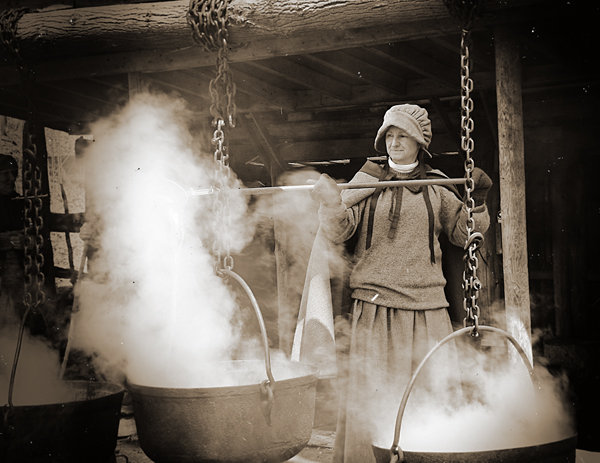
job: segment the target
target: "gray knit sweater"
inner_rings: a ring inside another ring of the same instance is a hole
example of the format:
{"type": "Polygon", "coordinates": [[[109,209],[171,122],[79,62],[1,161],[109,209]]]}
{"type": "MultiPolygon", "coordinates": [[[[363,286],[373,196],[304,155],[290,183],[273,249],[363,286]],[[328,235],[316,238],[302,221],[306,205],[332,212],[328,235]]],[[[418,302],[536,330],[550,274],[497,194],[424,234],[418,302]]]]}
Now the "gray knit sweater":
{"type": "MultiPolygon", "coordinates": [[[[423,310],[449,307],[444,292],[446,281],[442,272],[442,253],[438,237],[443,230],[452,243],[462,247],[466,240],[466,222],[467,214],[462,201],[445,187],[436,185],[428,187],[435,220],[434,231],[435,264],[430,261],[428,213],[422,192],[414,193],[404,188],[398,229],[393,239],[387,238],[390,227],[389,213],[395,189],[386,188],[382,191],[375,212],[371,247],[365,251],[367,225],[370,203],[370,196],[349,207],[343,206],[335,210],[321,206],[319,216],[323,230],[332,241],[341,243],[349,239],[360,226],[356,255],[358,261],[350,276],[350,285],[353,298],[392,308],[412,310],[423,310]]],[[[487,207],[483,205],[473,209],[477,232],[486,232],[490,221],[487,207]]]]}

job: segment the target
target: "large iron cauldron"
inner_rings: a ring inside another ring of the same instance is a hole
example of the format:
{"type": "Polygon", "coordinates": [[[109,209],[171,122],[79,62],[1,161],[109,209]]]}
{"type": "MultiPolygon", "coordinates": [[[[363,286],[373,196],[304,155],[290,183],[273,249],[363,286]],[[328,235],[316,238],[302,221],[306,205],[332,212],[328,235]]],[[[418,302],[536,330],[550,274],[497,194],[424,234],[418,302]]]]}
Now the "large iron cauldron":
{"type": "Polygon", "coordinates": [[[10,463],[55,463],[108,463],[113,461],[117,438],[124,388],[115,384],[100,382],[74,381],[64,381],[69,387],[72,399],[67,402],[37,405],[27,405],[2,408],[4,420],[0,427],[0,461],[10,463]]]}
{"type": "MultiPolygon", "coordinates": [[[[314,366],[292,362],[273,364],[273,377],[285,378],[283,370],[288,371],[287,378],[276,381],[270,406],[260,383],[247,385],[203,388],[160,388],[128,383],[133,403],[134,413],[141,448],[155,463],[204,463],[213,462],[226,463],[259,462],[272,463],[286,461],[305,447],[310,439],[314,417],[318,371],[314,366]]],[[[264,373],[264,362],[251,360],[226,362],[226,368],[244,375],[250,370],[264,373]]]]}
{"type": "MultiPolygon", "coordinates": [[[[404,451],[404,462],[409,463],[576,463],[576,435],[566,439],[540,445],[507,449],[469,452],[418,452],[404,451]]],[[[392,459],[391,449],[372,446],[377,463],[390,463],[392,459]]]]}
{"type": "Polygon", "coordinates": [[[406,405],[411,391],[419,374],[428,360],[446,343],[462,335],[479,336],[480,331],[494,332],[506,337],[516,349],[528,370],[534,385],[534,370],[525,352],[513,336],[506,332],[493,327],[478,325],[466,327],[452,333],[439,342],[435,346],[425,357],[415,371],[410,380],[403,395],[397,417],[393,443],[390,448],[385,448],[373,443],[372,448],[377,463],[456,463],[460,462],[475,463],[575,463],[577,438],[576,434],[564,436],[561,440],[531,446],[492,450],[467,452],[415,452],[403,451],[399,444],[402,420],[406,405]]]}

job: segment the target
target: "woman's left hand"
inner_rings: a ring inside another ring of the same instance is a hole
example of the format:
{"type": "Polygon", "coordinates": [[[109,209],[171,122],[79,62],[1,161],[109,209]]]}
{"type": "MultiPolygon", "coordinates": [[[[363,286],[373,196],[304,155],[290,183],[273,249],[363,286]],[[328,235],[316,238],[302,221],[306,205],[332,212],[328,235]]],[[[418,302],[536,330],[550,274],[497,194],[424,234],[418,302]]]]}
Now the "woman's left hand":
{"type": "Polygon", "coordinates": [[[471,197],[474,199],[476,208],[478,206],[484,205],[486,200],[487,195],[493,183],[490,177],[481,169],[476,167],[472,173],[472,177],[474,184],[474,189],[471,194],[471,197]]]}

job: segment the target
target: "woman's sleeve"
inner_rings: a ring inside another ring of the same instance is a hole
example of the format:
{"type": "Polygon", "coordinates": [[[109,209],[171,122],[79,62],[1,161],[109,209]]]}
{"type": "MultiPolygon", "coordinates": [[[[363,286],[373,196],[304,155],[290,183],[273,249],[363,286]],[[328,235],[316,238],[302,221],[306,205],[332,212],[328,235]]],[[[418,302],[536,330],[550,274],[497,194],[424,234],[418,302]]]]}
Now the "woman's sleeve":
{"type": "MultiPolygon", "coordinates": [[[[455,194],[445,188],[441,188],[441,204],[440,221],[442,226],[450,241],[455,245],[463,247],[467,238],[467,211],[463,202],[455,196],[455,194]]],[[[475,222],[475,231],[485,233],[489,227],[490,221],[488,210],[486,204],[473,208],[473,218],[475,222]]]]}
{"type": "Polygon", "coordinates": [[[354,235],[360,223],[360,219],[364,210],[366,202],[364,200],[349,208],[343,202],[340,208],[332,209],[321,205],[318,213],[321,226],[327,237],[335,243],[343,243],[354,235]]]}

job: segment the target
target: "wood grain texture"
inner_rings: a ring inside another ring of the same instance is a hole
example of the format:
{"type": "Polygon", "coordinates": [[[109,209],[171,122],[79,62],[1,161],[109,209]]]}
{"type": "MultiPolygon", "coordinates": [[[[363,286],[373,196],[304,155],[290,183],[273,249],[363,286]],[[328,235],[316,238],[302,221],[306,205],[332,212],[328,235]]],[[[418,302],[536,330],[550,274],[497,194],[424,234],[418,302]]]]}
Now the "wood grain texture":
{"type": "Polygon", "coordinates": [[[495,33],[497,105],[498,119],[500,193],[500,202],[502,218],[502,236],[505,302],[508,330],[516,337],[531,359],[531,327],[526,219],[523,108],[521,90],[521,78],[520,55],[514,35],[506,28],[496,28],[495,33]]]}

